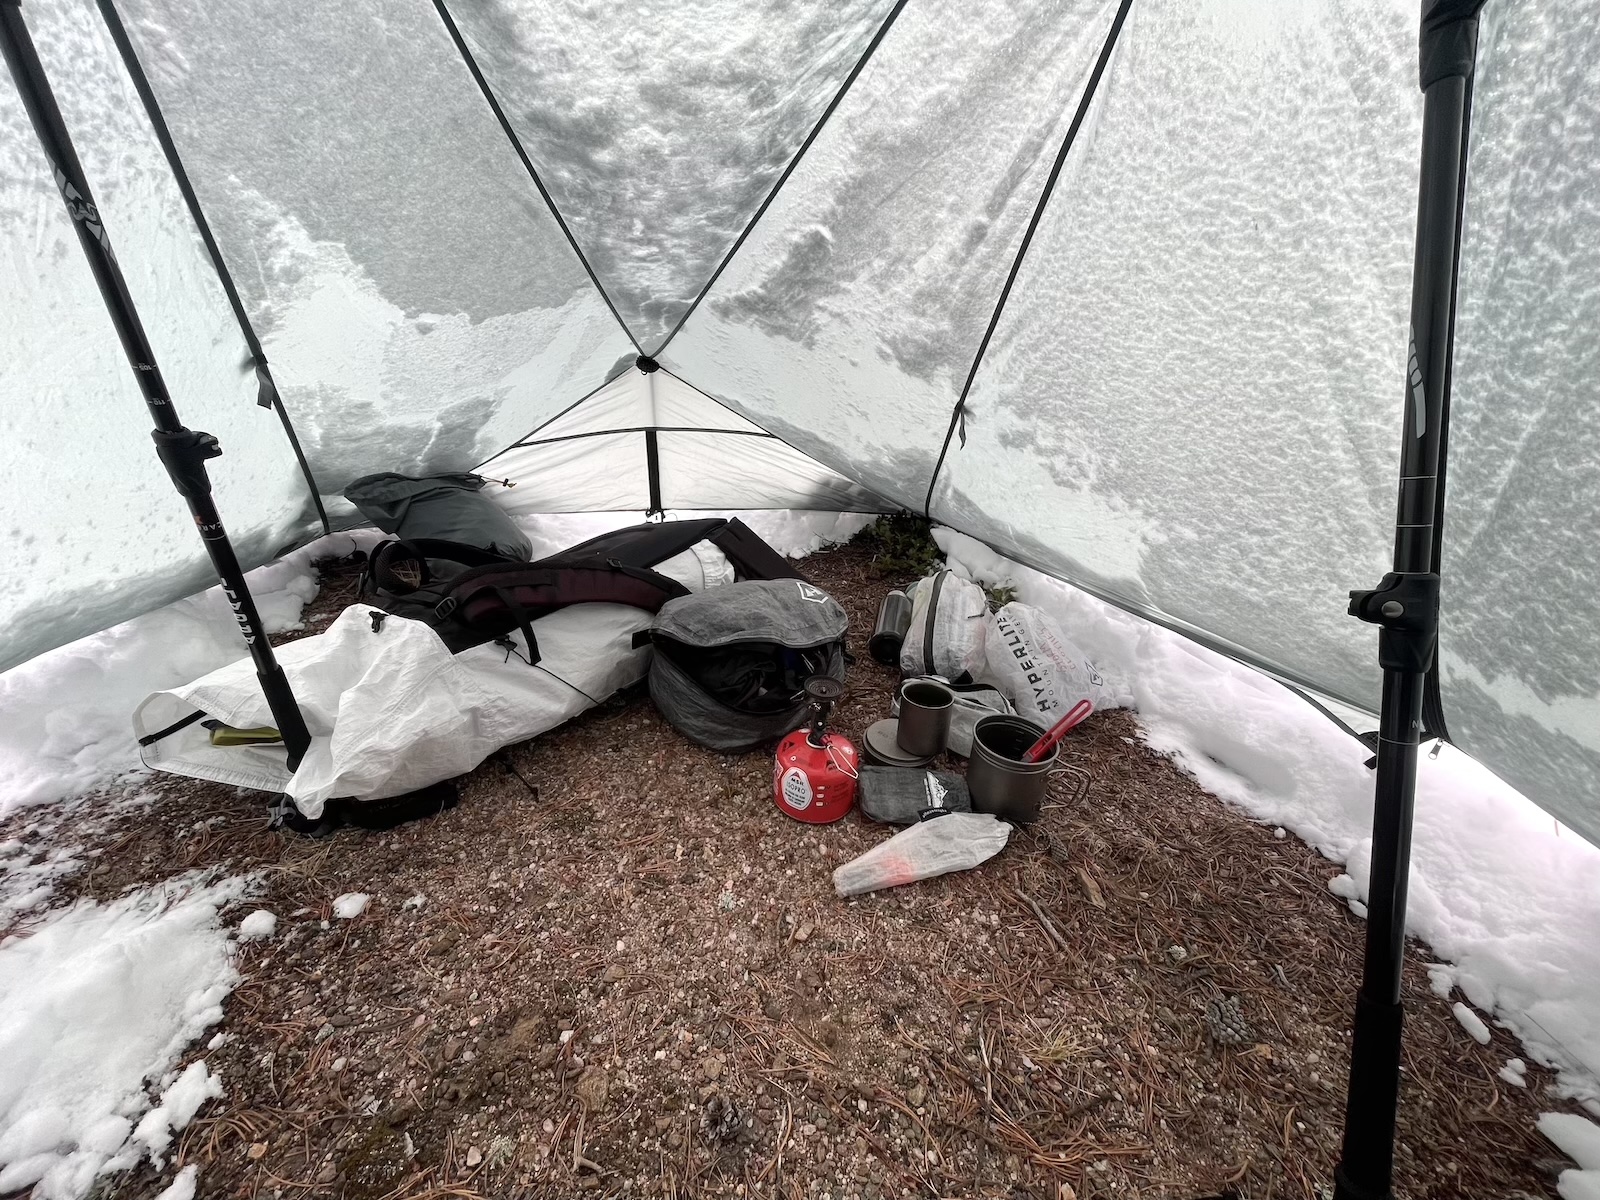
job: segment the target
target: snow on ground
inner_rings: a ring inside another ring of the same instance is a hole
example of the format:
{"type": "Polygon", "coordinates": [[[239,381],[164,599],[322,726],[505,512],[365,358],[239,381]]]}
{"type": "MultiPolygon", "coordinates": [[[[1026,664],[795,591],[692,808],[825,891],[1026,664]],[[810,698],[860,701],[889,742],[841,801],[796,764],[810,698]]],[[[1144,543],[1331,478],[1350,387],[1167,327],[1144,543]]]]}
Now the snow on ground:
{"type": "Polygon", "coordinates": [[[99,1173],[130,1168],[148,1154],[159,1166],[176,1133],[186,1127],[205,1100],[221,1094],[221,1085],[201,1060],[175,1075],[172,1070],[186,1046],[222,1017],[222,1002],[237,981],[229,936],[219,923],[219,908],[246,895],[249,881],[237,877],[207,884],[190,877],[130,893],[106,905],[86,900],[48,915],[29,931],[0,943],[0,1125],[0,1195],[32,1187],[37,1200],[74,1200],[87,1194],[99,1173]]]}
{"type": "MultiPolygon", "coordinates": [[[[1532,1059],[1558,1069],[1561,1090],[1600,1113],[1600,879],[1600,850],[1564,828],[1467,756],[1447,746],[1423,752],[1419,764],[1407,929],[1446,961],[1432,971],[1435,990],[1448,997],[1452,984],[1467,1002],[1517,1034],[1532,1059]]],[[[1373,775],[1364,765],[1371,752],[1291,692],[1266,676],[1001,556],[971,537],[943,529],[934,531],[952,566],[986,583],[1012,581],[1021,600],[1046,609],[1107,678],[1102,703],[1135,707],[1151,748],[1170,754],[1209,790],[1263,822],[1292,830],[1347,872],[1332,887],[1356,908],[1366,897],[1370,864],[1373,775]]]]}
{"type": "MultiPolygon", "coordinates": [[[[79,795],[140,767],[131,731],[131,714],[149,692],[184,684],[244,655],[236,622],[218,587],[213,588],[46,653],[0,675],[0,812],[0,817],[15,808],[79,795]]],[[[302,609],[318,590],[311,559],[346,553],[356,544],[349,534],[322,539],[246,575],[268,632],[298,628],[302,609]]]]}
{"type": "Polygon", "coordinates": [[[1576,1114],[1546,1113],[1539,1118],[1538,1127],[1541,1133],[1578,1164],[1577,1169],[1563,1171],[1558,1180],[1558,1193],[1565,1200],[1600,1200],[1600,1127],[1576,1114]]]}
{"type": "Polygon", "coordinates": [[[55,883],[60,879],[77,872],[84,865],[74,848],[56,846],[46,851],[39,859],[21,839],[10,839],[0,843],[0,929],[6,928],[17,914],[43,903],[53,893],[55,883]]]}
{"type": "Polygon", "coordinates": [[[177,1175],[172,1183],[157,1196],[155,1200],[193,1200],[195,1192],[198,1168],[192,1164],[183,1168],[177,1175]]]}
{"type": "Polygon", "coordinates": [[[275,914],[264,908],[251,913],[240,922],[238,929],[238,937],[243,941],[266,939],[272,937],[276,930],[277,918],[275,914]]]}

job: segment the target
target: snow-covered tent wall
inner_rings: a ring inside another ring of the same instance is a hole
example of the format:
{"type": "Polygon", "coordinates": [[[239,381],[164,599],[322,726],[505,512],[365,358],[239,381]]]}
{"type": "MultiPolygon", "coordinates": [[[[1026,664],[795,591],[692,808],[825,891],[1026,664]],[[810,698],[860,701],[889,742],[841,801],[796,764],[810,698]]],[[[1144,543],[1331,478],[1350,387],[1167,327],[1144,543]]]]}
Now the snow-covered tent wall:
{"type": "MultiPolygon", "coordinates": [[[[366,470],[473,467],[519,477],[511,501],[541,509],[902,504],[1324,694],[1376,707],[1375,633],[1344,613],[1347,589],[1373,586],[1388,564],[1417,186],[1416,4],[1411,0],[1136,0],[1119,30],[1115,0],[620,3],[576,8],[550,0],[116,1],[268,354],[324,495],[366,470]]],[[[1600,4],[1590,0],[1549,13],[1491,4],[1485,26],[1463,259],[1444,567],[1443,712],[1463,745],[1590,836],[1600,836],[1600,608],[1594,568],[1600,437],[1596,404],[1600,4]]],[[[0,503],[26,566],[0,585],[8,664],[201,583],[200,556],[144,440],[139,409],[11,92],[0,80],[5,315],[0,326],[0,503]]],[[[249,562],[306,531],[310,506],[281,429],[253,400],[243,346],[98,16],[85,0],[28,0],[27,7],[187,422],[222,436],[218,501],[249,562]]]]}
{"type": "MultiPolygon", "coordinates": [[[[1378,704],[1371,631],[1341,616],[1347,591],[1384,573],[1390,535],[1420,129],[1413,6],[1139,0],[1134,4],[966,402],[964,429],[939,472],[930,513],[1018,558],[1221,642],[1273,670],[1371,710],[1378,704]]],[[[664,353],[664,362],[813,455],[921,511],[954,404],[1116,6],[1078,2],[1003,9],[969,0],[959,5],[910,5],[739,256],[664,353]]]]}
{"type": "Polygon", "coordinates": [[[1444,712],[1453,739],[1547,809],[1600,844],[1600,4],[1490,5],[1486,8],[1479,49],[1459,292],[1444,540],[1440,657],[1444,712]]]}

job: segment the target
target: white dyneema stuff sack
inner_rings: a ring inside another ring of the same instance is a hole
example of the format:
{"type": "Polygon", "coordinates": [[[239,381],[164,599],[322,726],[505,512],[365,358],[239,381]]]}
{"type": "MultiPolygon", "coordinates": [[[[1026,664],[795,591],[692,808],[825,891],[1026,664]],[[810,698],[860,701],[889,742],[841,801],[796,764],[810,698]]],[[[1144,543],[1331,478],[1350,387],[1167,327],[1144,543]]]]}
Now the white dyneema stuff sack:
{"type": "Polygon", "coordinates": [[[1000,608],[987,625],[985,681],[993,683],[1012,703],[1018,715],[1037,719],[1047,728],[1082,700],[1097,706],[1103,681],[1088,659],[1068,641],[1055,621],[1040,609],[1013,601],[1000,608]]]}
{"type": "Polygon", "coordinates": [[[988,611],[987,595],[979,585],[945,570],[924,578],[906,590],[913,602],[911,621],[901,648],[900,667],[903,676],[938,676],[957,685],[971,682],[983,671],[988,611]]]}
{"type": "Polygon", "coordinates": [[[836,868],[832,876],[837,895],[847,897],[907,884],[947,873],[974,868],[1000,852],[1006,846],[1012,827],[990,814],[952,811],[907,827],[855,859],[836,868]]]}

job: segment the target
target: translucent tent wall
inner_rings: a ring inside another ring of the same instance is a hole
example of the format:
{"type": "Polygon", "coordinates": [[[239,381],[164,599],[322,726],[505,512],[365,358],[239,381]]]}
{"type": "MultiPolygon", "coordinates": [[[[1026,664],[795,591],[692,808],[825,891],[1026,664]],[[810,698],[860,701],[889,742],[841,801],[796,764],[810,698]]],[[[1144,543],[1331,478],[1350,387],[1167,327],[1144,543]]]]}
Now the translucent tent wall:
{"type": "MultiPolygon", "coordinates": [[[[325,494],[366,470],[486,467],[522,476],[516,502],[531,509],[765,504],[904,505],[1314,690],[1372,709],[1378,681],[1373,632],[1344,614],[1347,589],[1374,585],[1389,559],[1417,185],[1416,5],[1410,0],[1134,0],[1048,197],[1045,190],[1119,10],[1107,0],[622,3],[578,8],[550,0],[364,0],[331,8],[302,0],[117,0],[267,351],[325,494]]],[[[1490,1],[1481,49],[1463,259],[1445,548],[1443,711],[1461,744],[1590,837],[1600,836],[1600,604],[1595,584],[1600,422],[1596,398],[1600,7],[1592,0],[1548,14],[1490,1]]],[[[1,500],[32,577],[4,584],[8,663],[183,592],[204,580],[76,263],[12,97],[0,83],[7,309],[0,366],[9,490],[1,500]],[[77,492],[15,480],[60,477],[62,445],[96,483],[77,492]]],[[[190,423],[223,436],[218,498],[253,562],[308,529],[305,492],[275,421],[253,407],[240,344],[94,12],[77,0],[28,0],[28,9],[190,423]]]]}

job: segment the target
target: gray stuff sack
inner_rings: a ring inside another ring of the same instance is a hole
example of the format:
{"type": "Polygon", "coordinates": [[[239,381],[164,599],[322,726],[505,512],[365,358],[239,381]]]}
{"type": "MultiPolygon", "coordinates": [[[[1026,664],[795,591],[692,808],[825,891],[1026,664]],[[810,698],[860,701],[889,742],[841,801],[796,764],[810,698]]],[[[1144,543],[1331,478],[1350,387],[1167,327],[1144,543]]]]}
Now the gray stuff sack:
{"type": "Polygon", "coordinates": [[[488,480],[475,474],[465,473],[415,477],[394,473],[382,473],[360,477],[345,487],[343,495],[381,530],[405,540],[428,539],[450,541],[494,552],[524,563],[532,558],[532,543],[505,511],[481,493],[488,480]]]}
{"type": "Polygon", "coordinates": [[[900,652],[900,667],[903,677],[930,675],[960,683],[969,683],[983,674],[989,613],[987,595],[978,584],[943,569],[911,585],[906,592],[912,603],[912,615],[900,652]]]}
{"type": "Polygon", "coordinates": [[[659,611],[649,637],[654,649],[649,679],[650,696],[665,720],[691,740],[720,752],[743,752],[771,743],[804,724],[811,710],[802,685],[814,673],[845,680],[844,638],[849,619],[838,603],[816,586],[794,579],[741,581],[668,601],[659,611]]]}
{"type": "Polygon", "coordinates": [[[965,778],[953,772],[919,770],[895,767],[859,767],[858,782],[858,800],[863,813],[874,821],[894,825],[909,825],[917,822],[925,810],[941,808],[953,812],[971,812],[970,797],[965,778]]]}

